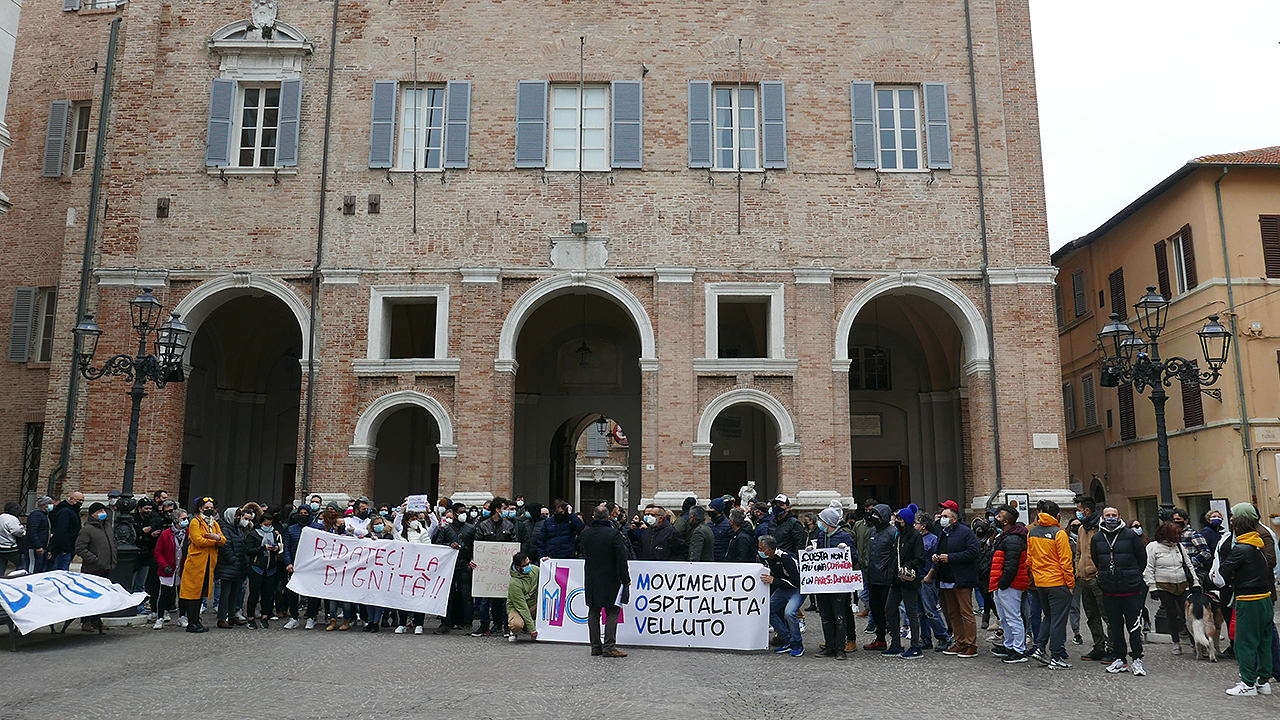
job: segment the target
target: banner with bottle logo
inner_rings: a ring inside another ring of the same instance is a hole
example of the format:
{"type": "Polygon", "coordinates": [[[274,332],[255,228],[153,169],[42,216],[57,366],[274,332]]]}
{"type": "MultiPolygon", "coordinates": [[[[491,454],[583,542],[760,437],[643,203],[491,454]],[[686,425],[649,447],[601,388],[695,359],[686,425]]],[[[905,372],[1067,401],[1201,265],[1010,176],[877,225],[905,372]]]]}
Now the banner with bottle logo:
{"type": "MultiPolygon", "coordinates": [[[[618,644],[744,650],[765,649],[768,639],[769,586],[760,579],[765,567],[752,563],[711,563],[631,561],[629,567],[631,578],[628,601],[622,606],[617,633],[618,644]]],[[[541,562],[536,623],[540,641],[589,643],[588,610],[584,592],[584,560],[549,559],[541,562]]]]}
{"type": "Polygon", "coordinates": [[[106,578],[88,574],[59,570],[0,580],[0,605],[23,635],[39,628],[78,618],[109,614],[118,611],[137,607],[147,599],[146,593],[131,593],[106,578]]]}
{"type": "Polygon", "coordinates": [[[449,546],[383,540],[361,539],[324,532],[309,527],[303,529],[294,561],[294,573],[286,587],[301,596],[336,600],[442,616],[446,613],[451,583],[458,552],[449,546]]]}

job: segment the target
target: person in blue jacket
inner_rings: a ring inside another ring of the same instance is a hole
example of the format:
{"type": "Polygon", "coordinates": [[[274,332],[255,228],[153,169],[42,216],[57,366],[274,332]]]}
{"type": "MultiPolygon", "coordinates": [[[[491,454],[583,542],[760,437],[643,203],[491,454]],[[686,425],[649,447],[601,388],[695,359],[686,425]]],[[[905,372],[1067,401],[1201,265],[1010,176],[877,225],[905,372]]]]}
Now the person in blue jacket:
{"type": "Polygon", "coordinates": [[[553,504],[553,513],[543,524],[537,543],[539,558],[571,559],[576,557],[577,543],[578,536],[585,527],[583,520],[578,516],[570,511],[570,507],[564,500],[556,500],[553,504]]]}

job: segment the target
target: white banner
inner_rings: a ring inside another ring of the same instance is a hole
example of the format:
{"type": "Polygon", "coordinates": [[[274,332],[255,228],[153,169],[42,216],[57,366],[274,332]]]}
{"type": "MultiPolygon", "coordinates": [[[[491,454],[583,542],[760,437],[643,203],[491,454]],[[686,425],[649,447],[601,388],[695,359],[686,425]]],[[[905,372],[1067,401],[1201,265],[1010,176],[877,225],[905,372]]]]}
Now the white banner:
{"type": "Polygon", "coordinates": [[[42,627],[78,618],[107,614],[122,610],[136,608],[147,599],[146,593],[130,593],[121,586],[99,576],[60,570],[34,574],[12,579],[0,579],[0,604],[21,632],[25,634],[42,627]]]}
{"type": "MultiPolygon", "coordinates": [[[[766,568],[755,563],[711,563],[632,561],[628,564],[632,580],[629,601],[621,611],[617,636],[618,644],[748,650],[766,649],[768,638],[769,586],[759,579],[766,568]]],[[[541,562],[537,615],[538,639],[556,642],[589,643],[584,582],[584,560],[549,560],[541,562]]]]}
{"type": "Polygon", "coordinates": [[[853,569],[850,548],[829,548],[805,549],[800,552],[799,566],[801,578],[801,594],[817,594],[857,592],[863,588],[862,570],[853,569]]]}
{"type": "Polygon", "coordinates": [[[294,563],[294,573],[287,586],[300,596],[337,600],[442,616],[446,613],[451,583],[458,552],[447,546],[383,540],[360,539],[323,532],[309,527],[303,529],[294,563]]]}
{"type": "Polygon", "coordinates": [[[517,542],[501,542],[475,541],[473,547],[473,560],[476,564],[472,577],[472,598],[507,598],[513,555],[521,550],[521,544],[517,542]]]}

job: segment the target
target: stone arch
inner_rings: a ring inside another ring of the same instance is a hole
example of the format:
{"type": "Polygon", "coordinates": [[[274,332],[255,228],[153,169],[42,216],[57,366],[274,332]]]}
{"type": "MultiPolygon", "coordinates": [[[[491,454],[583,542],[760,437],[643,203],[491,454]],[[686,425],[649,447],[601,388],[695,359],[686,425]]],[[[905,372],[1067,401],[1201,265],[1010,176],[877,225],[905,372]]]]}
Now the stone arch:
{"type": "Polygon", "coordinates": [[[618,303],[630,317],[635,325],[641,341],[640,361],[642,365],[657,360],[656,341],[653,326],[647,311],[637,297],[618,281],[609,277],[581,272],[562,274],[540,281],[524,292],[509,311],[501,329],[496,364],[514,366],[517,342],[524,323],[537,309],[550,300],[565,295],[586,292],[608,298],[618,303]]]}
{"type": "MultiPolygon", "coordinates": [[[[174,308],[194,334],[213,311],[232,298],[266,293],[278,299],[286,305],[297,321],[302,338],[301,361],[307,362],[310,351],[310,320],[308,307],[291,287],[276,279],[250,273],[235,273],[202,283],[186,295],[174,308]]],[[[187,360],[191,350],[190,345],[187,350],[187,360]]]]}
{"type": "Polygon", "coordinates": [[[375,443],[378,431],[383,421],[394,412],[408,406],[418,406],[429,412],[435,421],[440,431],[440,441],[437,446],[441,458],[456,457],[457,448],[454,442],[454,431],[452,421],[446,408],[436,398],[416,390],[400,390],[379,397],[370,404],[357,420],[352,444],[349,448],[349,456],[371,458],[377,453],[375,443]]]}
{"type": "Polygon", "coordinates": [[[760,409],[772,418],[778,429],[778,443],[777,448],[779,455],[798,455],[800,446],[796,441],[795,426],[791,415],[781,401],[766,392],[752,388],[738,388],[724,393],[713,399],[703,411],[698,422],[693,450],[695,456],[709,456],[712,449],[710,434],[713,423],[720,413],[731,406],[745,404],[760,409]]]}
{"type": "Polygon", "coordinates": [[[946,311],[955,323],[963,339],[966,373],[990,371],[990,346],[985,322],[977,306],[953,283],[931,275],[912,272],[901,272],[868,283],[862,286],[846,306],[840,317],[835,336],[834,356],[837,362],[849,360],[848,344],[853,325],[862,309],[875,298],[884,295],[915,295],[930,300],[946,311]]]}

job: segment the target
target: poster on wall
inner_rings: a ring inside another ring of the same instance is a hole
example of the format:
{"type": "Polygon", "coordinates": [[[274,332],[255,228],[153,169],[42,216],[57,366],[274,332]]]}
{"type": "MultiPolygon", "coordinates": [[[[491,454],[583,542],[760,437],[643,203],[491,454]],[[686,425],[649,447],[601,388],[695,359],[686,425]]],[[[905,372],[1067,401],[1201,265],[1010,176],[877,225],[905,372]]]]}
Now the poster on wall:
{"type": "MultiPolygon", "coordinates": [[[[628,564],[632,580],[627,604],[622,608],[617,633],[618,644],[744,650],[765,649],[768,639],[769,586],[760,579],[765,567],[754,563],[711,563],[632,561],[628,564]]],[[[540,640],[555,642],[589,643],[583,560],[549,559],[541,562],[536,622],[540,640]]]]}

